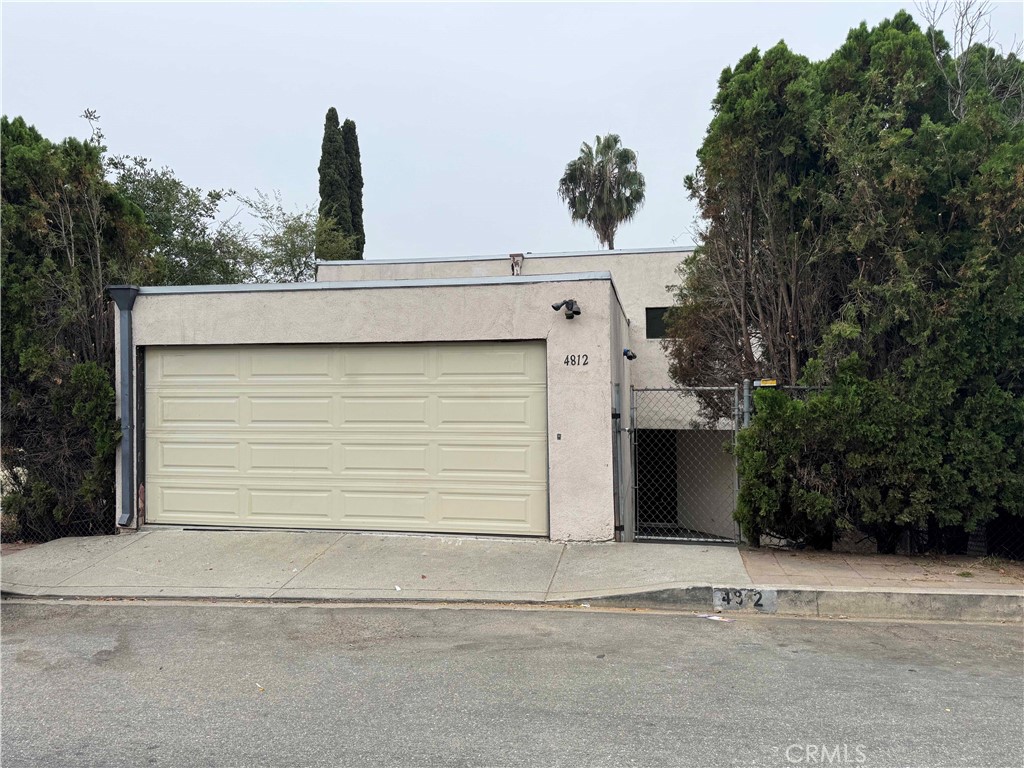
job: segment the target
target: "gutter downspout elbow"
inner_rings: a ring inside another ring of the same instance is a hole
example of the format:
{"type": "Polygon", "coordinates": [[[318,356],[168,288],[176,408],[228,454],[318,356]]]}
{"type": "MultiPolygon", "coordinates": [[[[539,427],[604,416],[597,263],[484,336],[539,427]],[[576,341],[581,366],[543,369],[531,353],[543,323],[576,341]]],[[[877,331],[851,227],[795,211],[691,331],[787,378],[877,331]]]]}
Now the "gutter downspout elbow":
{"type": "Polygon", "coordinates": [[[134,463],[133,451],[134,423],[134,399],[133,392],[134,370],[134,349],[132,325],[132,310],[140,287],[132,285],[113,285],[106,288],[106,292],[115,303],[119,311],[119,343],[121,430],[120,456],[121,478],[121,507],[118,511],[117,526],[122,527],[133,525],[135,514],[134,463]]]}

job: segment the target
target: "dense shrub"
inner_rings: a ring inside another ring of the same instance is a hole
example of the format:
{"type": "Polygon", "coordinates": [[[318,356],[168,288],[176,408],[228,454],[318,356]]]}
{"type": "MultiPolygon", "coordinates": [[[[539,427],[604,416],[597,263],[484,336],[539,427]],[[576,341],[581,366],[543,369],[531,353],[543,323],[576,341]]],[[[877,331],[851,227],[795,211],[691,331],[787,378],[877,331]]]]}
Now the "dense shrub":
{"type": "Polygon", "coordinates": [[[70,139],[54,145],[20,119],[2,118],[2,262],[0,272],[4,291],[1,320],[0,381],[3,397],[2,444],[4,538],[49,539],[59,535],[113,532],[114,458],[119,438],[113,383],[113,313],[103,293],[105,284],[145,280],[154,270],[143,255],[150,236],[141,212],[104,179],[102,146],[96,141],[70,139]]]}

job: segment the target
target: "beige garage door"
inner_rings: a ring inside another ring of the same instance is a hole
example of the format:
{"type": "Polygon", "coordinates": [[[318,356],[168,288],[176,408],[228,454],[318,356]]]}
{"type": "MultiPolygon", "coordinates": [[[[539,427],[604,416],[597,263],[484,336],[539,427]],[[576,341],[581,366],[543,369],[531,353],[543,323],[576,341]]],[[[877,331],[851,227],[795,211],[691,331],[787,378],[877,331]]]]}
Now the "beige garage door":
{"type": "Polygon", "coordinates": [[[548,534],[545,350],[542,342],[319,346],[321,345],[148,348],[145,372],[147,522],[151,523],[541,535],[548,534]]]}

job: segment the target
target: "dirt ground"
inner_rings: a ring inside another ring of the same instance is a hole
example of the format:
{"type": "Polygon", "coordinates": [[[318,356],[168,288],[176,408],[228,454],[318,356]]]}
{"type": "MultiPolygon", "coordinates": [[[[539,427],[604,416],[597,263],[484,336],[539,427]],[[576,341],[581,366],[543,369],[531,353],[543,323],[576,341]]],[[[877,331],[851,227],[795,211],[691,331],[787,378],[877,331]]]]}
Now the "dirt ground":
{"type": "Polygon", "coordinates": [[[30,542],[19,541],[15,542],[10,542],[0,543],[0,556],[26,549],[37,545],[37,542],[30,542]]]}
{"type": "Polygon", "coordinates": [[[991,588],[1010,589],[1024,586],[1024,563],[991,557],[881,555],[873,553],[857,553],[802,551],[763,547],[759,549],[742,549],[741,553],[746,569],[755,583],[794,586],[826,585],[844,587],[937,587],[966,590],[991,588]]]}

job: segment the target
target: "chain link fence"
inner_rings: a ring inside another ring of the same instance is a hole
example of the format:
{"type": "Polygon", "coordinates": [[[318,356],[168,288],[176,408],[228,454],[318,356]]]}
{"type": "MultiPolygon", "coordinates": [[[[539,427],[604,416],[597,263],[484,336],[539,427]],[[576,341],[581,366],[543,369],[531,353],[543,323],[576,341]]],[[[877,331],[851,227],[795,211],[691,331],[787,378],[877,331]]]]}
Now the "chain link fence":
{"type": "Polygon", "coordinates": [[[21,485],[4,470],[0,470],[0,542],[6,545],[43,542],[63,537],[80,536],[107,535],[115,533],[114,495],[112,487],[109,498],[72,510],[64,511],[48,506],[33,504],[20,491],[21,485]]]}
{"type": "Polygon", "coordinates": [[[675,389],[633,389],[631,407],[634,471],[635,537],[640,540],[714,541],[736,542],[740,531],[733,517],[737,493],[735,460],[733,454],[739,408],[738,390],[734,387],[675,389]]]}

